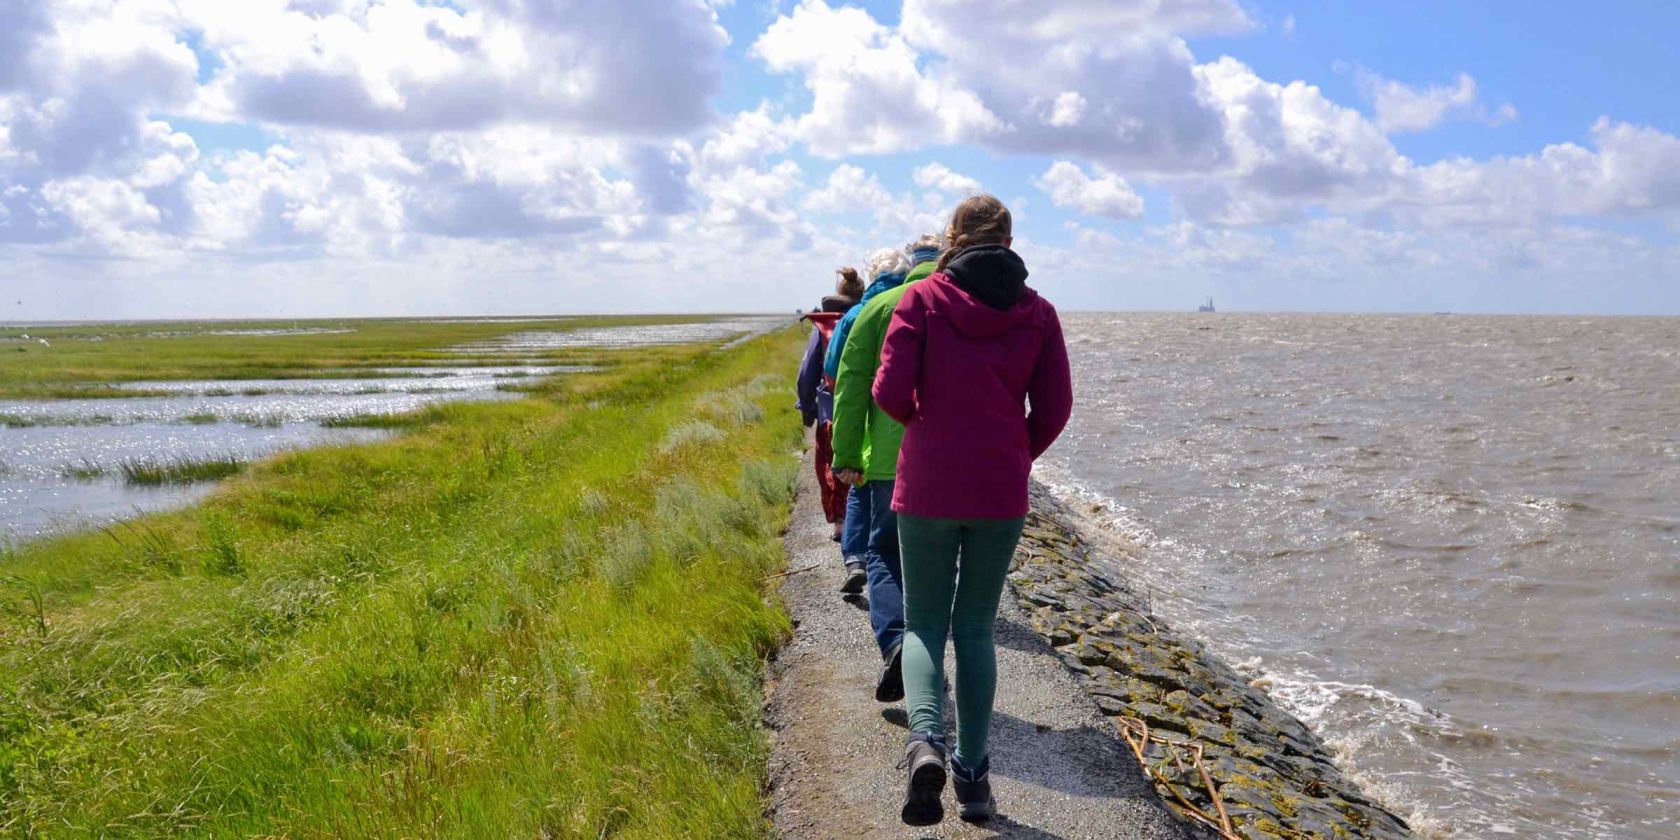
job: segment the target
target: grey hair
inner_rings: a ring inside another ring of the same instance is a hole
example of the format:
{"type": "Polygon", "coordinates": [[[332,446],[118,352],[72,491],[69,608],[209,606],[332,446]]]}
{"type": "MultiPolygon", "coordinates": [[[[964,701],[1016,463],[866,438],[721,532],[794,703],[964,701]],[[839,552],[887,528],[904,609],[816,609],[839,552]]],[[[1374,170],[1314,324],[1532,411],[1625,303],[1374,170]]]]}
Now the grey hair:
{"type": "Polygon", "coordinates": [[[940,233],[925,233],[904,248],[907,253],[922,249],[944,250],[946,244],[944,235],[940,233]]]}
{"type": "Polygon", "coordinates": [[[886,274],[905,274],[912,268],[906,255],[900,250],[893,248],[883,248],[873,252],[869,257],[868,266],[868,274],[872,281],[886,274]]]}

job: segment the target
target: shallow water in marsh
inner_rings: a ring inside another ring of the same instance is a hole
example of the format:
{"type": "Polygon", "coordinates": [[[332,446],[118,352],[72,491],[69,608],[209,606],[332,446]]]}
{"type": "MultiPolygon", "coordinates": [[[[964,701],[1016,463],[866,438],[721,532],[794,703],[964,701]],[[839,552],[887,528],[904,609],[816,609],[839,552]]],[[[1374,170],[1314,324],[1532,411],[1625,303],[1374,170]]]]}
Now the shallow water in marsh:
{"type": "Polygon", "coordinates": [[[1065,318],[1078,398],[1074,419],[1038,473],[1066,493],[1106,503],[1109,515],[1146,545],[1142,567],[1131,571],[1151,589],[1156,611],[1271,683],[1273,694],[1330,740],[1361,779],[1431,835],[1671,839],[1680,824],[1680,319],[1082,314],[1065,318]]]}
{"type": "MultiPolygon", "coordinates": [[[[790,317],[764,315],[693,324],[602,327],[571,331],[524,330],[497,341],[473,343],[450,349],[494,363],[487,365],[424,365],[358,370],[352,378],[128,382],[118,387],[142,393],[132,397],[48,400],[0,400],[0,539],[24,539],[108,522],[142,512],[176,506],[204,495],[211,485],[152,487],[125,485],[119,470],[124,462],[188,460],[229,456],[250,461],[284,450],[376,439],[386,433],[367,429],[325,428],[322,423],[345,417],[400,414],[445,401],[510,399],[518,395],[501,389],[531,383],[544,376],[584,371],[592,368],[544,364],[531,355],[555,349],[592,347],[615,348],[707,341],[754,335],[790,322],[790,317]]],[[[243,330],[237,334],[309,334],[322,329],[300,328],[292,330],[243,330]]],[[[205,334],[206,325],[189,325],[181,335],[205,334]]]]}
{"type": "Polygon", "coordinates": [[[692,323],[597,327],[563,331],[537,330],[516,333],[497,339],[460,345],[455,351],[465,354],[504,354],[517,355],[575,348],[626,348],[681,344],[730,338],[741,340],[787,324],[794,319],[788,316],[771,316],[757,315],[692,323]]]}
{"type": "Polygon", "coordinates": [[[104,524],[150,510],[173,507],[204,496],[214,484],[130,486],[118,474],[122,461],[213,458],[232,455],[248,460],[291,449],[376,440],[389,433],[372,429],[330,429],[308,422],[292,422],[273,427],[254,427],[236,423],[209,425],[144,422],[120,426],[47,426],[0,429],[5,461],[0,462],[0,535],[22,539],[104,524]],[[71,468],[100,470],[98,475],[80,479],[66,472],[71,468]]]}

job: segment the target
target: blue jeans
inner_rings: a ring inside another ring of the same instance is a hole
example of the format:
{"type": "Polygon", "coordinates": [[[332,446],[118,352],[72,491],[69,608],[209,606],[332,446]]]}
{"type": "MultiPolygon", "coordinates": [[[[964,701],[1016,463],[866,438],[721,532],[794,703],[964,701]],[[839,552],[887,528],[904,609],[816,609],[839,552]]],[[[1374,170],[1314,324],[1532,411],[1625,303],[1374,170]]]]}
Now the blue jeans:
{"type": "Polygon", "coordinates": [[[844,523],[842,531],[841,550],[844,562],[854,561],[865,562],[868,549],[871,504],[870,495],[864,488],[853,486],[848,491],[844,523]]]}
{"type": "Polygon", "coordinates": [[[868,481],[861,489],[869,498],[870,515],[868,532],[867,575],[871,625],[883,657],[902,642],[904,635],[903,581],[900,557],[897,517],[890,506],[895,480],[868,481]]]}

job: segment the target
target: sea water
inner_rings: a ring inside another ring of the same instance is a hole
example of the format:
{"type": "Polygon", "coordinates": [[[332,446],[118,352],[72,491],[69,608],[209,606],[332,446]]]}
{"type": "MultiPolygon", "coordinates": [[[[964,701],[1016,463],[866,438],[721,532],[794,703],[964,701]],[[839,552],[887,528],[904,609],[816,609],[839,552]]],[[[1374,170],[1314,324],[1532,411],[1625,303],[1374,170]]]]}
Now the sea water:
{"type": "Polygon", "coordinates": [[[1106,502],[1109,515],[1146,545],[1141,566],[1129,570],[1148,590],[1156,611],[1245,669],[1337,748],[1345,767],[1428,834],[1463,837],[1670,838],[1680,836],[1680,319],[1421,316],[1078,314],[1065,319],[1078,403],[1068,431],[1041,463],[1039,475],[1066,493],[1106,502]]]}

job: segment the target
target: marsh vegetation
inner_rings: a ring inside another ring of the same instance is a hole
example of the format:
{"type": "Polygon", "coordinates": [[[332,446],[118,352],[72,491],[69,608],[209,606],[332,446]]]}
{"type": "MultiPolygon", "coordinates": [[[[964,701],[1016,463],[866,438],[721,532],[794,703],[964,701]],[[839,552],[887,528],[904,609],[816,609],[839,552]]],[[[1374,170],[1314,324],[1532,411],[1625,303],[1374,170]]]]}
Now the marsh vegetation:
{"type": "MultiPolygon", "coordinates": [[[[0,586],[0,836],[343,836],[752,837],[765,833],[761,799],[765,741],[759,727],[760,663],[788,626],[764,585],[781,558],[779,536],[792,494],[798,433],[783,379],[761,375],[793,358],[804,336],[788,329],[722,351],[710,346],[650,347],[611,353],[605,369],[538,381],[523,400],[435,405],[403,421],[404,434],[377,443],[289,452],[251,465],[200,505],[5,549],[0,586]]],[[[203,375],[190,359],[165,358],[171,376],[203,375]]],[[[347,341],[346,333],[308,333],[287,341],[347,341]]],[[[27,376],[0,374],[5,388],[27,388],[27,376]]],[[[132,379],[158,379],[158,371],[134,368],[132,379]]],[[[361,347],[364,361],[385,352],[361,347]]]]}

